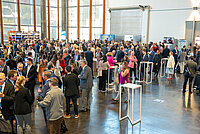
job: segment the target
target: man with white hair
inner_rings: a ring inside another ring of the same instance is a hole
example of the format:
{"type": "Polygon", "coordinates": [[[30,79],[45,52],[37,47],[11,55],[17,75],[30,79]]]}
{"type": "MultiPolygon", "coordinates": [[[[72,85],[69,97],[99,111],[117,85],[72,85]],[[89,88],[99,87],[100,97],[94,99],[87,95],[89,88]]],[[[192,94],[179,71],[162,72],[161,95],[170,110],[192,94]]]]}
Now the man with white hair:
{"type": "Polygon", "coordinates": [[[46,107],[47,109],[47,114],[48,126],[48,130],[49,134],[60,134],[61,124],[63,120],[64,115],[65,101],[65,97],[61,89],[59,88],[58,87],[58,79],[54,77],[50,79],[50,83],[49,84],[50,90],[47,94],[43,101],[39,102],[38,105],[42,107],[46,107]]]}
{"type": "Polygon", "coordinates": [[[81,63],[81,67],[83,68],[81,74],[79,75],[80,83],[80,87],[82,91],[82,93],[80,105],[80,112],[87,112],[85,111],[90,110],[90,106],[91,94],[93,83],[92,75],[92,71],[90,67],[88,65],[87,67],[87,62],[86,60],[82,60],[81,63]]]}

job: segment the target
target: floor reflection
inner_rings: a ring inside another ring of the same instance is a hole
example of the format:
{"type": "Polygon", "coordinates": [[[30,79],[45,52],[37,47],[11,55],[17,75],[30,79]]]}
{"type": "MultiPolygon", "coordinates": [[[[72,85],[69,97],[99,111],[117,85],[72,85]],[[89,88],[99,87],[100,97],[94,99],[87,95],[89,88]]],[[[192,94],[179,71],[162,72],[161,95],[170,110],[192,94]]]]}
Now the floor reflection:
{"type": "MultiPolygon", "coordinates": [[[[94,81],[93,96],[91,106],[91,111],[87,113],[80,113],[80,118],[78,119],[70,118],[72,119],[65,119],[67,126],[69,130],[66,134],[199,134],[200,130],[200,118],[199,114],[200,110],[200,97],[193,93],[194,94],[189,95],[187,91],[184,96],[182,93],[183,75],[176,75],[176,78],[170,82],[165,79],[167,78],[159,78],[154,80],[153,83],[148,85],[144,84],[142,93],[142,122],[133,126],[131,124],[128,119],[122,120],[124,121],[119,121],[119,103],[113,103],[112,99],[115,95],[113,92],[105,93],[98,92],[96,81],[94,81]],[[164,100],[162,101],[155,101],[153,100],[164,100]]],[[[32,129],[32,134],[46,134],[46,129],[42,111],[39,107],[36,107],[33,112],[32,117],[32,129]]],[[[139,93],[136,89],[134,97],[135,102],[134,105],[134,119],[137,119],[139,116],[139,93]]],[[[122,114],[123,116],[127,114],[127,104],[122,101],[122,114]]],[[[130,107],[130,117],[131,115],[131,105],[130,107]]],[[[133,104],[131,100],[130,105],[133,104]]],[[[130,93],[130,98],[132,97],[130,93]]]]}

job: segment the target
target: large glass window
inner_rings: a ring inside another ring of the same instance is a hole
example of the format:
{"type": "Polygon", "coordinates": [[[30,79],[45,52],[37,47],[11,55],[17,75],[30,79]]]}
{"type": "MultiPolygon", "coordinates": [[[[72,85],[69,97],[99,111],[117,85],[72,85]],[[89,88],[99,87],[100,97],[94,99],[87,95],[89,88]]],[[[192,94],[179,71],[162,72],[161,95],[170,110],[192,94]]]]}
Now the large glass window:
{"type": "Polygon", "coordinates": [[[68,6],[69,15],[68,13],[69,17],[69,38],[70,42],[72,40],[77,40],[77,0],[70,0],[68,1],[69,3],[69,8],[68,6]]]}
{"type": "Polygon", "coordinates": [[[89,40],[89,23],[90,19],[89,12],[90,8],[89,7],[90,0],[80,0],[80,38],[81,40],[86,39],[84,40],[89,40]]]}
{"type": "Polygon", "coordinates": [[[20,0],[20,3],[29,4],[33,4],[33,0],[20,0]]]}
{"type": "Polygon", "coordinates": [[[85,6],[85,5],[89,6],[90,4],[90,0],[80,0],[80,6],[85,6]]]}
{"type": "Polygon", "coordinates": [[[3,0],[2,3],[2,10],[3,24],[3,28],[4,34],[3,32],[4,37],[4,41],[7,42],[8,40],[8,32],[11,31],[16,31],[17,29],[17,23],[18,25],[17,19],[18,21],[17,15],[18,17],[17,11],[17,7],[16,0],[3,0]]]}
{"type": "Polygon", "coordinates": [[[101,5],[102,7],[103,3],[103,0],[92,0],[92,5],[101,5]]]}
{"type": "Polygon", "coordinates": [[[58,38],[57,34],[58,36],[58,12],[57,7],[58,9],[57,5],[58,7],[57,2],[57,0],[50,0],[50,37],[56,39],[58,38]]]}
{"type": "Polygon", "coordinates": [[[98,5],[93,5],[92,8],[92,39],[95,40],[93,39],[98,39],[100,38],[100,34],[102,34],[103,17],[103,5],[99,5],[100,4],[102,3],[100,2],[97,1],[97,0],[95,1],[94,0],[94,4],[96,2],[98,5]]]}
{"type": "Polygon", "coordinates": [[[34,25],[33,20],[34,22],[33,13],[34,15],[33,10],[33,4],[32,6],[33,0],[20,0],[20,19],[21,27],[21,31],[29,32],[34,31],[34,25]]]}
{"type": "Polygon", "coordinates": [[[36,8],[36,26],[41,26],[41,10],[40,6],[37,5],[36,8]]]}

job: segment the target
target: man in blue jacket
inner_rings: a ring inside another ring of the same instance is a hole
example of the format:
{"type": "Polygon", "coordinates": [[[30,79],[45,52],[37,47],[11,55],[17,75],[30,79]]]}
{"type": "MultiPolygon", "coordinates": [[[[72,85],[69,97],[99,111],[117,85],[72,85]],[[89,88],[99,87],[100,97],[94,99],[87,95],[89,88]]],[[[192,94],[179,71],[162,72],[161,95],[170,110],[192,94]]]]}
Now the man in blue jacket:
{"type": "Polygon", "coordinates": [[[175,61],[175,67],[178,61],[178,57],[180,52],[179,53],[178,46],[176,46],[175,49],[172,50],[175,61]]]}

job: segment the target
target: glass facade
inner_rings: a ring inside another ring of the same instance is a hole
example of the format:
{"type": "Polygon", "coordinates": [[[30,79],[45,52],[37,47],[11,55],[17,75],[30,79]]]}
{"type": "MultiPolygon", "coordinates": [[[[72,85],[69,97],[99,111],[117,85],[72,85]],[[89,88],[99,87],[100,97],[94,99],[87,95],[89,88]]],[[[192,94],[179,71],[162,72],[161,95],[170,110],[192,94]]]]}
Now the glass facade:
{"type": "Polygon", "coordinates": [[[77,40],[77,0],[68,0],[69,8],[68,6],[69,15],[68,13],[69,17],[69,38],[70,42],[72,40],[77,40]]]}
{"type": "Polygon", "coordinates": [[[14,31],[18,30],[17,26],[18,22],[17,23],[18,19],[17,17],[18,17],[17,7],[16,0],[3,0],[2,3],[2,9],[3,25],[3,34],[5,42],[7,39],[8,41],[8,32],[10,31],[14,31]]]}
{"type": "Polygon", "coordinates": [[[100,38],[100,34],[102,33],[103,17],[103,6],[101,5],[93,5],[92,8],[92,39],[95,40],[93,39],[98,39],[100,38]]]}
{"type": "MultiPolygon", "coordinates": [[[[18,19],[17,0],[2,0],[2,12],[3,22],[4,40],[7,41],[8,39],[8,32],[11,31],[18,31],[18,19]]],[[[58,38],[58,30],[59,30],[59,34],[61,34],[62,28],[62,0],[59,0],[59,8],[58,5],[58,0],[50,0],[50,37],[56,39],[58,38]],[[59,29],[58,27],[58,7],[59,9],[59,29]]],[[[20,0],[20,16],[21,30],[26,32],[30,31],[34,31],[34,19],[33,0],[20,0]]],[[[103,4],[103,0],[93,0],[92,3],[92,39],[96,39],[99,38],[102,31],[103,4]]],[[[80,0],[80,39],[83,40],[83,39],[88,40],[89,38],[89,34],[90,12],[90,0],[80,0]]],[[[69,40],[77,40],[77,15],[78,15],[77,11],[78,7],[77,6],[77,1],[79,0],[68,0],[68,4],[69,26],[69,40]]],[[[36,8],[36,30],[41,32],[41,13],[40,0],[35,0],[36,8]]],[[[46,6],[47,16],[46,14],[47,26],[48,24],[48,10],[46,6]]],[[[47,2],[46,5],[47,7],[47,2]]]]}
{"type": "Polygon", "coordinates": [[[34,18],[33,11],[33,0],[20,0],[20,15],[21,31],[29,32],[27,31],[34,31],[34,20],[33,16],[34,18]]]}
{"type": "Polygon", "coordinates": [[[90,9],[89,4],[90,6],[90,0],[80,0],[80,38],[81,40],[86,39],[84,40],[89,40],[89,24],[90,18],[89,13],[90,15],[90,9]]]}

